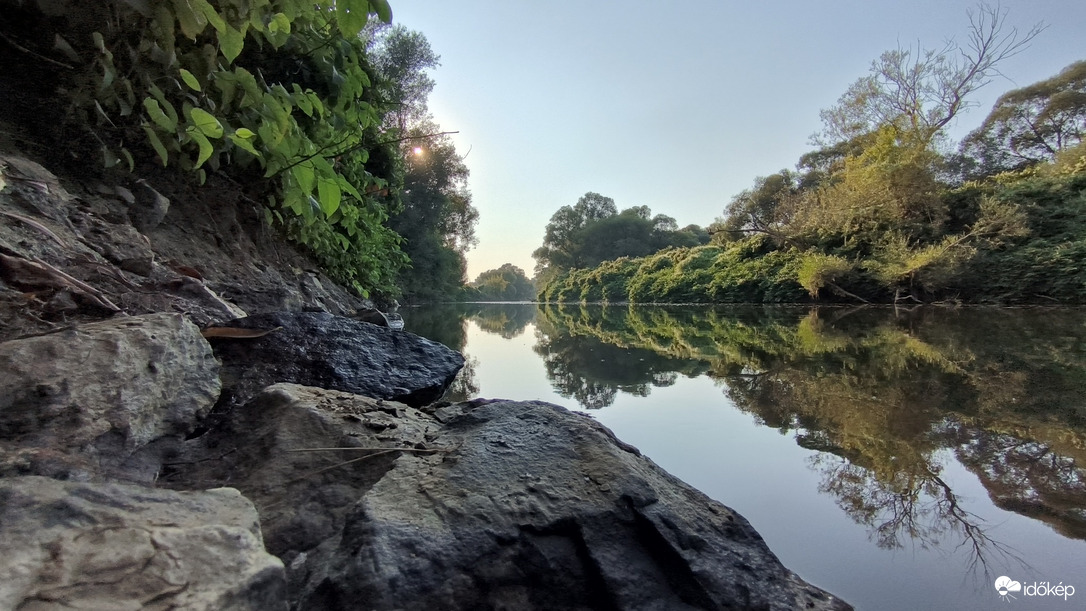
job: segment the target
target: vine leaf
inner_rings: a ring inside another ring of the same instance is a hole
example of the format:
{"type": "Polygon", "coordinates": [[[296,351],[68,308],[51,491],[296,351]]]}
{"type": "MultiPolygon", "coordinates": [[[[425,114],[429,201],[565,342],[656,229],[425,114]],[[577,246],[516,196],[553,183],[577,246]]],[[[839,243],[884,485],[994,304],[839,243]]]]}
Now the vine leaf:
{"type": "Polygon", "coordinates": [[[291,169],[293,175],[303,193],[308,194],[312,192],[315,186],[315,170],[312,163],[308,161],[297,165],[291,169]]]}
{"type": "Polygon", "coordinates": [[[336,5],[336,13],[337,23],[341,32],[345,37],[350,38],[357,36],[359,31],[365,26],[368,19],[368,15],[369,3],[365,0],[337,0],[336,5]]]}
{"type": "Polygon", "coordinates": [[[183,34],[191,40],[195,40],[197,36],[201,33],[207,24],[207,20],[204,14],[196,10],[192,5],[191,0],[173,0],[172,3],[183,34]]]}
{"type": "Polygon", "coordinates": [[[189,71],[181,67],[179,70],[182,79],[186,85],[195,91],[200,92],[202,91],[201,85],[196,77],[189,71]]]}
{"type": "Polygon", "coordinates": [[[228,63],[232,63],[241,52],[244,46],[244,32],[227,24],[224,29],[218,32],[218,38],[220,50],[228,63]]]}
{"type": "Polygon", "coordinates": [[[177,120],[168,116],[164,112],[158,101],[152,98],[145,98],[143,102],[144,107],[153,122],[167,132],[171,132],[175,131],[177,127],[177,120]]]}
{"type": "Polygon", "coordinates": [[[382,22],[389,23],[392,21],[392,12],[390,6],[386,0],[368,0],[371,7],[377,14],[379,18],[382,22]]]}
{"type": "Polygon", "coordinates": [[[168,152],[161,140],[150,125],[144,124],[142,127],[152,147],[158,155],[162,163],[163,167],[167,167],[168,157],[168,152]]]}
{"type": "Polygon", "coordinates": [[[318,195],[322,210],[328,218],[339,209],[342,194],[338,182],[333,178],[327,178],[323,177],[317,182],[318,195]]]}
{"type": "Polygon", "coordinates": [[[196,8],[213,28],[220,33],[226,28],[226,24],[220,15],[216,12],[215,8],[211,6],[207,0],[191,0],[196,8]]]}
{"type": "Polygon", "coordinates": [[[193,125],[205,136],[212,138],[220,138],[224,135],[224,130],[219,120],[209,113],[199,108],[191,108],[189,111],[189,118],[193,125]]]}
{"type": "Polygon", "coordinates": [[[213,146],[204,134],[199,131],[195,126],[190,126],[185,130],[191,139],[196,142],[199,148],[198,157],[193,169],[198,169],[213,154],[214,150],[213,146]]]}

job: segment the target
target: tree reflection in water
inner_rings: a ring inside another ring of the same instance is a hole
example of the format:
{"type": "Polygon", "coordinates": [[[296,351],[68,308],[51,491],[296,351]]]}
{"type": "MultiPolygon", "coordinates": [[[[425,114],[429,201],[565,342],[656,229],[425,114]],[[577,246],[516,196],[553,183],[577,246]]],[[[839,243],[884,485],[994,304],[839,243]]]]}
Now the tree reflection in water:
{"type": "Polygon", "coordinates": [[[677,377],[706,375],[716,380],[733,403],[765,425],[794,434],[798,444],[818,452],[809,465],[823,474],[821,486],[854,521],[866,526],[878,546],[897,549],[907,543],[924,547],[953,543],[971,551],[971,565],[984,567],[990,554],[1014,555],[985,534],[985,522],[964,509],[941,473],[951,454],[980,479],[996,506],[1041,520],[1066,536],[1086,539],[1086,311],[1079,309],[917,309],[910,312],[877,308],[851,309],[544,307],[537,316],[537,346],[555,390],[591,409],[612,404],[619,392],[645,396],[653,386],[673,384],[677,377]]]}
{"type": "MultiPolygon", "coordinates": [[[[535,318],[537,310],[535,304],[453,303],[421,308],[405,309],[405,330],[441,343],[463,354],[467,339],[467,320],[474,320],[482,331],[510,339],[520,336],[535,318]]],[[[466,400],[477,396],[480,390],[476,377],[478,362],[476,358],[466,355],[465,364],[445,394],[443,400],[454,402],[466,400]]]]}

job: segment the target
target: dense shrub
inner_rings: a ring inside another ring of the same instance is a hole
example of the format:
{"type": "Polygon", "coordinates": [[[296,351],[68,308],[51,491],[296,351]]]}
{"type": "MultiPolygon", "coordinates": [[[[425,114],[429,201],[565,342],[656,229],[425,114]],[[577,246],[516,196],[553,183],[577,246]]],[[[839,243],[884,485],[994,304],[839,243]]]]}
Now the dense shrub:
{"type": "Polygon", "coordinates": [[[265,221],[283,227],[289,235],[306,246],[333,276],[363,292],[390,289],[393,274],[405,261],[398,248],[399,237],[384,224],[395,203],[387,188],[397,175],[392,152],[381,131],[383,116],[376,97],[376,75],[368,63],[365,41],[358,36],[372,14],[388,22],[392,16],[386,0],[198,0],[147,2],[108,0],[98,3],[66,3],[59,18],[40,19],[36,39],[56,45],[32,50],[39,57],[55,55],[63,65],[60,106],[69,108],[69,123],[62,132],[71,140],[57,144],[74,149],[94,148],[105,166],[135,170],[139,159],[149,158],[191,174],[202,184],[213,170],[232,176],[264,205],[265,221]]]}

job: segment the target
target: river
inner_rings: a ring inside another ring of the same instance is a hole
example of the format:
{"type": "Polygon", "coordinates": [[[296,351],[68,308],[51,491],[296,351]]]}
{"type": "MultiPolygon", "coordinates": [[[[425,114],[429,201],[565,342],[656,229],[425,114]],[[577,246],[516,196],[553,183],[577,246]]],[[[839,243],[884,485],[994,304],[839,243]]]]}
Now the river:
{"type": "Polygon", "coordinates": [[[530,304],[461,304],[403,309],[408,330],[463,351],[468,361],[448,398],[540,399],[589,413],[668,471],[745,516],[789,569],[863,609],[1074,609],[1086,603],[1086,310],[1070,308],[880,308],[541,306],[530,304]],[[1021,585],[1001,596],[994,583],[1003,576],[1021,585]]]}

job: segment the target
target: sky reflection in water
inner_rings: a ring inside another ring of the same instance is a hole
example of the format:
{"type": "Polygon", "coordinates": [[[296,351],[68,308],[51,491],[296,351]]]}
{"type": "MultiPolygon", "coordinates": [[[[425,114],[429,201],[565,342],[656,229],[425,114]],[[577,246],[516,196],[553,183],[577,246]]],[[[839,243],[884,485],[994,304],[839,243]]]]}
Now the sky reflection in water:
{"type": "Polygon", "coordinates": [[[470,361],[455,389],[460,395],[544,400],[588,411],[667,470],[748,517],[788,568],[862,608],[988,609],[1000,601],[992,584],[997,576],[1075,585],[1079,601],[1050,598],[1017,601],[1022,608],[1076,608],[1086,596],[1086,311],[1078,309],[920,309],[909,312],[886,309],[569,307],[491,304],[405,311],[408,329],[466,351],[470,361]]]}

